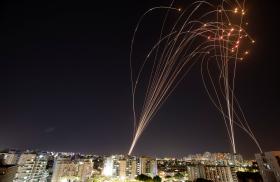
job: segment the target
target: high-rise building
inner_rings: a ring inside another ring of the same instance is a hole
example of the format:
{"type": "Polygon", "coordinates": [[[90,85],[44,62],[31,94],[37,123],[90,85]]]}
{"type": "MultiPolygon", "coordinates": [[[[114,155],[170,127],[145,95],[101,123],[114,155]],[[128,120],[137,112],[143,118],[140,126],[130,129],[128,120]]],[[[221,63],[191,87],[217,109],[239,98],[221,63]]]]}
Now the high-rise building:
{"type": "Polygon", "coordinates": [[[236,176],[235,172],[234,171],[231,167],[227,166],[205,166],[205,178],[214,182],[238,182],[236,176]]]}
{"type": "Polygon", "coordinates": [[[102,172],[103,175],[109,177],[118,177],[119,175],[119,161],[125,157],[122,155],[113,155],[109,157],[107,157],[105,158],[102,172]]]}
{"type": "Polygon", "coordinates": [[[266,152],[261,154],[257,154],[255,155],[260,171],[260,173],[262,177],[264,182],[280,182],[280,151],[272,151],[270,152],[266,152]]]}
{"type": "Polygon", "coordinates": [[[189,178],[190,181],[194,181],[199,178],[206,178],[205,170],[203,165],[199,164],[197,165],[192,165],[188,166],[188,170],[189,178]]]}
{"type": "Polygon", "coordinates": [[[119,162],[119,177],[123,179],[124,178],[134,179],[137,175],[136,165],[137,167],[137,162],[135,158],[127,157],[128,158],[121,159],[119,162]]]}
{"type": "Polygon", "coordinates": [[[91,178],[93,169],[93,164],[92,159],[87,158],[83,158],[73,159],[68,157],[66,158],[61,157],[55,160],[53,171],[52,182],[59,182],[63,181],[70,182],[83,182],[91,178]]]}
{"type": "Polygon", "coordinates": [[[137,176],[137,172],[136,168],[137,166],[137,162],[136,157],[125,156],[121,155],[113,155],[109,157],[107,157],[105,158],[104,165],[102,173],[104,176],[120,178],[128,178],[133,179],[137,176]]]}
{"type": "Polygon", "coordinates": [[[140,157],[140,158],[128,156],[118,155],[114,155],[109,157],[105,158],[104,165],[102,173],[105,176],[110,177],[114,177],[124,179],[124,178],[133,179],[138,175],[143,174],[153,177],[157,175],[157,160],[149,157],[140,157]]]}
{"type": "Polygon", "coordinates": [[[189,178],[190,181],[194,181],[199,178],[202,178],[213,181],[214,182],[238,182],[236,174],[234,168],[227,166],[209,165],[198,164],[196,165],[192,165],[188,166],[188,170],[189,178]]]}
{"type": "Polygon", "coordinates": [[[157,163],[156,159],[149,157],[141,157],[138,159],[137,170],[137,174],[142,174],[147,175],[151,177],[153,177],[157,175],[157,163]]]}
{"type": "Polygon", "coordinates": [[[126,177],[127,171],[127,161],[125,159],[121,159],[120,161],[119,159],[119,177],[124,178],[126,177]]]}
{"type": "Polygon", "coordinates": [[[21,154],[18,161],[18,167],[14,182],[44,182],[46,179],[48,175],[47,171],[46,170],[47,161],[47,157],[43,155],[24,153],[25,154],[21,154]]]}

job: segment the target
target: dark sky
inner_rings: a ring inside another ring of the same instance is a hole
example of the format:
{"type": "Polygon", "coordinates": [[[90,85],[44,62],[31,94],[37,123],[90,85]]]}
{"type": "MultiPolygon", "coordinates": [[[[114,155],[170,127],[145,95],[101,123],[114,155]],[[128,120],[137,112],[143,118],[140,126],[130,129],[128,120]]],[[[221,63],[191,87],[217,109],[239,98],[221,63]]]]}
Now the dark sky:
{"type": "MultiPolygon", "coordinates": [[[[167,5],[169,1],[156,0],[120,1],[104,1],[88,3],[81,1],[68,1],[29,1],[23,2],[7,1],[1,3],[0,28],[0,148],[42,149],[46,150],[92,152],[99,154],[127,153],[132,137],[132,117],[129,74],[129,47],[133,31],[139,17],[149,8],[160,5],[167,5]]],[[[137,145],[134,154],[145,154],[155,156],[183,156],[190,153],[215,152],[228,152],[230,149],[224,124],[219,114],[210,102],[203,87],[199,73],[194,69],[191,73],[181,84],[152,121],[137,145]]],[[[279,40],[277,24],[278,20],[276,6],[261,0],[247,2],[249,12],[250,34],[256,38],[256,45],[250,56],[246,62],[238,65],[236,93],[250,123],[264,150],[279,150],[280,127],[279,116],[280,110],[279,101],[279,40]]],[[[248,157],[257,152],[257,148],[245,134],[238,130],[237,145],[238,151],[248,157]]],[[[189,4],[190,0],[177,0],[176,6],[185,7],[189,4]]],[[[160,22],[147,21],[149,30],[160,26],[160,22]]]]}

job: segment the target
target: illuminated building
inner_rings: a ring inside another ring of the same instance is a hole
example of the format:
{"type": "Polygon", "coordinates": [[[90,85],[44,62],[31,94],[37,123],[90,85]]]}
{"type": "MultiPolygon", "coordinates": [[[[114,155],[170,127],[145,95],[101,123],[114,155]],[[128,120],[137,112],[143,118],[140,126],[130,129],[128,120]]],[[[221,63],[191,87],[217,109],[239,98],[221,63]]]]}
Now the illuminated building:
{"type": "Polygon", "coordinates": [[[131,157],[126,157],[128,158],[121,159],[119,162],[119,177],[122,178],[127,178],[134,179],[137,175],[137,169],[136,171],[137,167],[136,168],[137,164],[137,163],[136,159],[131,157]]]}
{"type": "Polygon", "coordinates": [[[106,157],[104,161],[104,166],[102,171],[102,175],[109,177],[118,177],[119,175],[119,163],[120,159],[125,158],[121,155],[113,155],[109,157],[106,157]]]}
{"type": "Polygon", "coordinates": [[[264,182],[280,182],[280,151],[272,151],[270,152],[266,152],[261,154],[257,154],[255,155],[260,171],[260,173],[262,177],[264,182]]]}
{"type": "Polygon", "coordinates": [[[205,166],[205,171],[206,179],[211,180],[215,182],[238,182],[236,175],[233,168],[232,168],[228,166],[205,166]]]}
{"type": "Polygon", "coordinates": [[[243,161],[243,157],[239,154],[223,153],[215,153],[205,152],[204,154],[200,154],[190,155],[189,156],[184,158],[185,161],[194,161],[199,162],[203,164],[212,165],[228,165],[232,166],[241,165],[243,161]]]}
{"type": "Polygon", "coordinates": [[[104,162],[104,167],[102,173],[104,176],[125,179],[123,178],[134,179],[137,175],[144,174],[153,177],[157,175],[157,160],[149,157],[140,157],[140,158],[128,156],[118,155],[113,155],[111,156],[106,158],[104,162]]]}
{"type": "Polygon", "coordinates": [[[190,165],[192,166],[188,166],[188,168],[189,180],[194,181],[199,178],[204,178],[206,177],[205,172],[203,165],[190,165]]]}
{"type": "Polygon", "coordinates": [[[140,157],[138,160],[137,169],[137,173],[139,174],[143,174],[147,175],[151,177],[153,177],[157,175],[157,163],[156,159],[155,159],[148,157],[140,157]]]}
{"type": "Polygon", "coordinates": [[[234,168],[233,168],[229,166],[225,166],[209,165],[205,165],[199,164],[197,165],[192,165],[188,166],[188,168],[189,180],[194,181],[199,178],[204,178],[208,180],[210,180],[214,182],[238,182],[238,181],[234,168]]]}
{"type": "Polygon", "coordinates": [[[113,155],[111,156],[106,158],[104,162],[104,166],[102,174],[105,176],[109,177],[126,178],[134,179],[137,175],[137,162],[135,157],[132,157],[120,155],[113,155]]]}
{"type": "Polygon", "coordinates": [[[119,161],[119,177],[121,178],[125,178],[127,174],[127,170],[128,172],[127,167],[127,160],[123,159],[122,159],[120,160],[119,161]]]}
{"type": "Polygon", "coordinates": [[[27,154],[21,154],[18,163],[18,169],[15,178],[14,182],[41,182],[45,181],[48,175],[47,171],[46,170],[47,161],[47,157],[43,155],[31,154],[27,154]]]}
{"type": "Polygon", "coordinates": [[[73,159],[69,157],[65,158],[61,157],[56,160],[54,164],[52,180],[50,181],[55,182],[81,182],[88,180],[92,175],[93,168],[93,164],[92,159],[87,159],[89,158],[83,159],[73,159]]]}

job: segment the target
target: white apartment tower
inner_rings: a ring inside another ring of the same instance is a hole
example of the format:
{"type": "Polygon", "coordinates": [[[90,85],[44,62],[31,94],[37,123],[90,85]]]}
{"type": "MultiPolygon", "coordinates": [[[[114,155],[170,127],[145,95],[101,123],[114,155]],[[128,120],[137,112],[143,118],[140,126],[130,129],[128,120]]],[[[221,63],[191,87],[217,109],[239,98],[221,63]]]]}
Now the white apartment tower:
{"type": "Polygon", "coordinates": [[[255,155],[260,171],[260,173],[262,177],[264,182],[280,182],[280,151],[272,151],[270,152],[266,152],[261,154],[257,154],[255,155]]]}
{"type": "Polygon", "coordinates": [[[53,172],[52,181],[53,182],[59,182],[63,181],[72,182],[83,182],[87,180],[92,176],[93,168],[93,164],[92,159],[78,159],[64,158],[60,158],[55,161],[53,172]]]}
{"type": "Polygon", "coordinates": [[[47,171],[46,170],[47,161],[47,157],[42,155],[32,154],[21,154],[18,161],[18,167],[17,172],[15,176],[14,182],[45,182],[48,175],[47,171]]]}
{"type": "Polygon", "coordinates": [[[152,177],[156,176],[158,174],[157,167],[157,163],[156,159],[149,157],[141,157],[138,159],[137,170],[137,174],[144,174],[149,176],[152,177]]]}

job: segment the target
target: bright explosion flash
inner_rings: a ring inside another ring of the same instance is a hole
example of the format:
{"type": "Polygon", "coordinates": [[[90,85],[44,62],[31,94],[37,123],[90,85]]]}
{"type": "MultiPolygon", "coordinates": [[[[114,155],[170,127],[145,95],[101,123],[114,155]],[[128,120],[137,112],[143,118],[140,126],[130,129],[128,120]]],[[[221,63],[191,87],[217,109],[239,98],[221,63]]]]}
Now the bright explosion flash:
{"type": "Polygon", "coordinates": [[[233,153],[236,153],[236,147],[234,127],[236,125],[245,131],[252,138],[261,152],[261,148],[246,119],[239,103],[234,94],[235,88],[236,67],[238,63],[243,61],[249,53],[248,47],[256,42],[249,36],[244,28],[248,23],[244,21],[245,12],[244,2],[240,3],[236,0],[224,0],[216,5],[207,1],[196,1],[186,10],[173,8],[173,1],[169,7],[156,7],[149,10],[141,17],[135,29],[131,44],[130,61],[133,105],[134,125],[134,134],[132,143],[128,154],[131,154],[139,138],[149,123],[170,95],[190,70],[194,64],[200,62],[202,79],[206,91],[210,99],[221,114],[225,124],[233,153]],[[164,9],[166,12],[158,40],[138,66],[133,58],[134,47],[136,35],[141,23],[146,15],[154,11],[164,9]],[[173,13],[173,11],[177,12],[178,17],[168,30],[166,27],[170,27],[168,23],[169,14],[173,13]],[[142,93],[142,98],[137,96],[142,93]],[[140,104],[136,101],[141,100],[140,104]]]}

